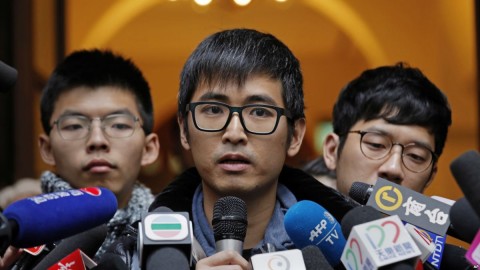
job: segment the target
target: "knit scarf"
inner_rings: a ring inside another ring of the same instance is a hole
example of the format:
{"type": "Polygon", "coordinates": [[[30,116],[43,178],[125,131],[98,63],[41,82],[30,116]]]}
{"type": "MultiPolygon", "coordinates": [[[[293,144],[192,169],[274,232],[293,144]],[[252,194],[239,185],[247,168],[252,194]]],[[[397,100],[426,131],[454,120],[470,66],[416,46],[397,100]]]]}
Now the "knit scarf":
{"type": "MultiPolygon", "coordinates": [[[[120,235],[126,226],[142,218],[142,214],[147,212],[149,206],[154,198],[149,188],[137,181],[134,185],[131,197],[126,207],[122,209],[118,209],[112,219],[107,223],[108,233],[104,242],[97,252],[94,259],[98,261],[105,252],[108,246],[110,246],[120,235]]],[[[49,193],[72,189],[74,188],[70,184],[53,173],[48,170],[41,175],[41,187],[43,193],[49,193]]]]}

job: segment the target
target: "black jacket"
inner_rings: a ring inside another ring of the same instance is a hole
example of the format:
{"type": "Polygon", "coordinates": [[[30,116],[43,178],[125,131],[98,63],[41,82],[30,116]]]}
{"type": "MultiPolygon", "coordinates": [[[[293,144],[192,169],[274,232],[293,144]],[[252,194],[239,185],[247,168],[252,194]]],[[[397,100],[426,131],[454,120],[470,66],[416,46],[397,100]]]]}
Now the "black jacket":
{"type": "MultiPolygon", "coordinates": [[[[286,186],[295,196],[298,201],[303,200],[311,200],[321,205],[329,212],[340,222],[347,212],[358,204],[349,198],[344,196],[337,191],[324,185],[314,178],[301,170],[292,168],[285,166],[282,171],[279,177],[279,182],[286,186]]],[[[195,168],[190,168],[180,175],[159,194],[149,208],[149,212],[161,206],[167,207],[176,212],[187,211],[192,217],[192,202],[195,190],[201,182],[201,178],[198,172],[195,168]]],[[[126,229],[124,235],[115,243],[110,248],[107,252],[119,255],[129,267],[131,269],[138,269],[137,239],[136,223],[131,226],[126,229]]]]}

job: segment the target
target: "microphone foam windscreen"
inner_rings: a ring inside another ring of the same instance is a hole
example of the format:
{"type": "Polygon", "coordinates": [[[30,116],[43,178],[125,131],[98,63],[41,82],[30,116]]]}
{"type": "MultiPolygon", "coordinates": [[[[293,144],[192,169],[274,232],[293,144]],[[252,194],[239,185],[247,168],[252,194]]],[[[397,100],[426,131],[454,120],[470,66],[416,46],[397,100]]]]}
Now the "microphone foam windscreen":
{"type": "Polygon", "coordinates": [[[371,186],[372,185],[362,182],[354,182],[351,187],[349,191],[349,195],[352,199],[361,204],[364,205],[366,204],[370,195],[368,191],[371,186]]]}
{"type": "Polygon", "coordinates": [[[110,253],[105,253],[102,257],[98,264],[93,268],[90,270],[126,270],[130,269],[128,267],[119,255],[114,254],[110,253]]]}
{"type": "Polygon", "coordinates": [[[106,237],[108,229],[106,225],[102,225],[62,240],[39,264],[35,266],[33,270],[37,270],[46,269],[59,261],[77,249],[79,249],[87,255],[88,257],[93,258],[101,245],[104,241],[106,237]]]}
{"type": "Polygon", "coordinates": [[[480,215],[480,154],[476,151],[471,150],[466,152],[457,158],[451,163],[450,168],[452,173],[454,177],[461,189],[463,193],[472,206],[476,212],[479,217],[480,215]]]}
{"type": "Polygon", "coordinates": [[[354,208],[348,212],[342,219],[341,224],[342,231],[345,237],[348,238],[350,234],[353,227],[357,225],[365,223],[379,219],[385,217],[383,214],[376,210],[372,207],[368,206],[361,206],[354,208]]]}
{"type": "Polygon", "coordinates": [[[190,265],[188,260],[186,256],[182,252],[182,251],[178,249],[173,247],[166,246],[159,249],[154,250],[151,255],[147,258],[146,267],[145,269],[148,270],[152,269],[159,270],[163,269],[188,270],[190,269],[190,265]]]}
{"type": "Polygon", "coordinates": [[[448,244],[445,244],[444,249],[442,260],[440,265],[440,269],[474,269],[467,260],[465,256],[467,251],[464,248],[450,244],[446,243],[448,244]]]}
{"type": "Polygon", "coordinates": [[[471,244],[476,234],[480,228],[480,219],[464,196],[454,203],[450,210],[450,218],[451,224],[453,228],[462,239],[460,239],[471,244]]]}
{"type": "Polygon", "coordinates": [[[341,231],[339,223],[331,214],[318,204],[312,201],[306,200],[302,200],[290,207],[284,217],[284,224],[286,232],[297,248],[303,248],[310,245],[314,245],[321,250],[325,257],[331,265],[335,266],[340,263],[340,258],[346,242],[345,238],[341,231]]]}
{"type": "Polygon", "coordinates": [[[247,212],[246,203],[239,198],[232,196],[227,196],[219,199],[214,206],[212,224],[214,233],[215,241],[226,239],[235,239],[243,242],[245,237],[248,223],[247,220],[247,212]]]}
{"type": "Polygon", "coordinates": [[[310,246],[305,247],[301,250],[306,268],[308,270],[313,270],[317,269],[328,270],[333,269],[330,265],[325,257],[318,247],[317,247],[313,245],[308,245],[310,246]]]}
{"type": "Polygon", "coordinates": [[[5,64],[4,62],[0,61],[0,92],[5,92],[14,86],[15,83],[17,79],[17,70],[5,64]]]}
{"type": "Polygon", "coordinates": [[[9,220],[14,220],[18,225],[18,234],[14,239],[12,245],[16,247],[30,247],[53,242],[79,233],[95,227],[107,222],[112,218],[117,209],[117,201],[115,195],[109,190],[105,188],[100,188],[93,187],[75,190],[68,190],[52,193],[42,194],[15,202],[5,209],[4,214],[9,220]]]}

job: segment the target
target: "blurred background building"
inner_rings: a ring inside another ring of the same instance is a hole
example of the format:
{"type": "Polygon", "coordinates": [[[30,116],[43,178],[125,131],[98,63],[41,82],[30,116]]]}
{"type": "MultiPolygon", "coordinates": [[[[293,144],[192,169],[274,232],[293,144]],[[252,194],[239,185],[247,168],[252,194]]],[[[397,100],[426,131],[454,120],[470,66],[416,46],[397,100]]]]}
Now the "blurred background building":
{"type": "Polygon", "coordinates": [[[208,35],[222,29],[237,27],[253,28],[274,34],[288,45],[300,59],[304,75],[308,125],[305,142],[299,156],[288,163],[299,166],[321,154],[321,140],[330,119],[332,108],[338,93],[345,84],[366,69],[403,61],[421,69],[449,98],[453,113],[453,122],[441,160],[436,180],[425,193],[456,199],[463,196],[450,172],[449,165],[452,160],[467,150],[478,149],[479,135],[478,129],[479,123],[477,65],[477,3],[473,0],[452,1],[448,0],[259,0],[243,1],[243,7],[232,0],[205,0],[200,4],[190,0],[1,0],[0,5],[0,59],[18,70],[19,76],[15,90],[0,96],[0,187],[11,184],[17,179],[28,177],[39,177],[42,171],[49,168],[43,163],[38,152],[37,135],[42,132],[38,104],[41,90],[57,62],[67,54],[77,49],[98,47],[111,49],[134,60],[143,71],[153,90],[155,113],[155,129],[161,140],[161,156],[155,164],[143,170],[141,179],[156,192],[170,182],[173,176],[191,164],[190,158],[180,147],[176,119],[176,100],[180,71],[185,60],[198,43],[208,35]]]}

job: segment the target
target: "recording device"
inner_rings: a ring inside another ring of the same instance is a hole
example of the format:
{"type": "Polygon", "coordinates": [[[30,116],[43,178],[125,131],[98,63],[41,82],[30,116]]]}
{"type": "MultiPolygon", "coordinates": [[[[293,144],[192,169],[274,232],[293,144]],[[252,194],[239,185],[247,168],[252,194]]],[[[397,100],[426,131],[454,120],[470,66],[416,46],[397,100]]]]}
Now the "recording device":
{"type": "Polygon", "coordinates": [[[288,269],[303,270],[307,270],[302,253],[299,249],[293,249],[291,250],[279,251],[275,252],[258,254],[252,256],[251,259],[252,265],[254,270],[273,269],[273,270],[288,269]]]}
{"type": "Polygon", "coordinates": [[[479,219],[465,206],[463,202],[452,210],[455,204],[450,207],[451,200],[439,197],[431,198],[386,180],[379,178],[375,185],[371,185],[361,182],[354,182],[349,192],[349,196],[357,202],[367,204],[386,214],[398,214],[401,219],[411,224],[424,229],[431,233],[432,238],[444,237],[446,234],[466,242],[470,242],[474,238],[462,229],[479,223],[475,221],[479,219]],[[408,207],[417,207],[420,213],[410,213],[408,207]],[[455,220],[452,221],[451,215],[455,215],[455,220]],[[443,225],[439,224],[438,221],[445,221],[443,225]],[[427,216],[429,221],[434,221],[434,223],[426,222],[427,216]],[[406,199],[407,195],[411,197],[410,201],[406,199]],[[435,207],[440,205],[441,208],[435,207]],[[405,213],[409,213],[408,217],[405,213]],[[372,199],[372,194],[375,194],[372,199]],[[473,222],[468,224],[471,220],[473,222]]]}
{"type": "Polygon", "coordinates": [[[319,248],[326,258],[331,266],[339,266],[341,254],[346,242],[345,238],[336,219],[327,211],[323,207],[312,201],[304,200],[298,202],[289,208],[284,218],[284,225],[287,233],[297,248],[305,248],[306,246],[313,245],[319,248]]]}
{"type": "Polygon", "coordinates": [[[3,245],[11,245],[21,248],[25,248],[54,242],[79,233],[95,227],[107,222],[113,217],[117,209],[117,201],[115,195],[109,190],[105,188],[89,187],[88,188],[67,190],[53,193],[43,194],[17,201],[6,208],[3,214],[8,221],[0,226],[5,227],[7,232],[6,237],[1,239],[3,245]]]}
{"type": "Polygon", "coordinates": [[[468,251],[461,247],[447,243],[445,246],[444,255],[442,260],[440,269],[476,269],[468,262],[466,258],[466,252],[468,251]]]}
{"type": "Polygon", "coordinates": [[[472,150],[464,153],[457,158],[451,163],[450,168],[453,175],[463,193],[475,211],[478,217],[480,217],[480,160],[480,154],[476,151],[472,150]]]}
{"type": "Polygon", "coordinates": [[[226,196],[217,200],[214,206],[212,223],[214,234],[216,248],[216,252],[227,250],[233,250],[242,255],[243,250],[243,244],[245,237],[248,223],[247,218],[247,212],[246,203],[239,198],[232,196],[226,196]]]}
{"type": "Polygon", "coordinates": [[[166,207],[159,207],[152,212],[146,213],[139,224],[137,247],[139,255],[139,262],[141,269],[171,269],[173,264],[177,270],[189,270],[192,262],[192,247],[193,235],[192,224],[189,218],[188,212],[174,212],[170,209],[166,207]]]}
{"type": "Polygon", "coordinates": [[[450,215],[451,224],[458,233],[461,234],[461,239],[466,242],[471,243],[480,228],[480,218],[479,218],[469,202],[464,196],[455,202],[451,208],[450,215]]]}
{"type": "Polygon", "coordinates": [[[332,266],[328,263],[328,261],[323,254],[316,246],[310,245],[301,249],[306,269],[309,270],[315,270],[319,269],[326,270],[333,270],[332,266]]]}
{"type": "Polygon", "coordinates": [[[17,74],[18,76],[17,70],[13,68],[1,61],[0,62],[0,92],[5,92],[11,89],[15,84],[17,79],[17,74]]]}
{"type": "MultiPolygon", "coordinates": [[[[34,270],[41,270],[46,269],[51,266],[55,264],[63,258],[78,249],[79,249],[83,252],[89,257],[93,258],[100,247],[104,241],[107,235],[108,229],[106,225],[102,223],[102,225],[86,231],[64,239],[37,264],[33,269],[34,270]]],[[[31,269],[33,268],[25,268],[27,269],[31,269]]]]}
{"type": "Polygon", "coordinates": [[[341,260],[344,266],[348,269],[378,269],[386,266],[390,269],[408,268],[412,269],[421,253],[414,241],[404,227],[398,216],[381,217],[372,207],[358,207],[351,210],[342,220],[342,229],[345,233],[349,233],[348,239],[341,256],[341,260]],[[369,218],[374,220],[365,223],[369,218]]]}

